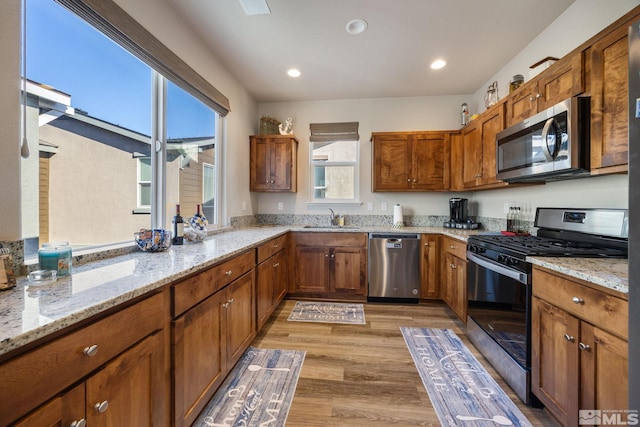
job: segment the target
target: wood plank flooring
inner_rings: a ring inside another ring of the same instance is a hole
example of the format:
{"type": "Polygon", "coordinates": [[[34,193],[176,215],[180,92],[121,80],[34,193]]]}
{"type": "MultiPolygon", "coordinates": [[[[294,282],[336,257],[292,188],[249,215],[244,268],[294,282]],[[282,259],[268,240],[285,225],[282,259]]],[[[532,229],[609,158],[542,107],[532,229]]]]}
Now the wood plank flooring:
{"type": "Polygon", "coordinates": [[[287,427],[342,426],[386,427],[391,426],[440,426],[439,422],[399,330],[400,326],[453,329],[496,380],[534,426],[553,426],[557,425],[544,410],[526,407],[464,335],[464,326],[444,304],[434,303],[419,305],[365,304],[366,325],[355,325],[288,322],[287,318],[296,301],[284,300],[251,345],[258,347],[306,351],[306,356],[287,422],[287,427]]]}

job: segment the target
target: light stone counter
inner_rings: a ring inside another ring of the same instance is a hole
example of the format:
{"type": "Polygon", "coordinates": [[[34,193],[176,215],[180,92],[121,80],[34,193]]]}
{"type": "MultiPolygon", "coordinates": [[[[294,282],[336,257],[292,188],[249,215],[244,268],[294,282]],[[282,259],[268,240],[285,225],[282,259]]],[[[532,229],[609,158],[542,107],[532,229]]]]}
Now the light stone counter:
{"type": "MultiPolygon", "coordinates": [[[[307,228],[303,226],[287,225],[281,226],[261,226],[236,229],[211,236],[203,242],[171,247],[168,251],[157,253],[134,252],[73,267],[73,274],[49,285],[35,287],[29,285],[26,278],[18,278],[18,287],[0,293],[0,355],[4,354],[95,315],[213,265],[289,231],[306,232],[390,232],[441,234],[465,241],[471,235],[487,231],[450,229],[439,227],[405,227],[401,229],[390,227],[363,226],[355,228],[307,228]]],[[[533,263],[628,293],[628,278],[626,269],[621,265],[627,260],[589,260],[570,258],[532,258],[533,263]],[[611,267],[620,264],[617,269],[611,267]]]]}
{"type": "Polygon", "coordinates": [[[601,287],[615,291],[618,295],[624,298],[628,297],[629,286],[628,279],[628,259],[596,258],[546,257],[527,257],[527,260],[536,265],[601,286],[601,287]]]}

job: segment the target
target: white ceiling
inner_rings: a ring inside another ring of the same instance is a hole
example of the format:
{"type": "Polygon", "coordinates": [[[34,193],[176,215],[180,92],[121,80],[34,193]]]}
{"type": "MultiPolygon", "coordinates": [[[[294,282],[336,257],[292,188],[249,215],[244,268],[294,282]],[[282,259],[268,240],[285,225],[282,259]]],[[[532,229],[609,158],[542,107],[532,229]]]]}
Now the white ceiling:
{"type": "Polygon", "coordinates": [[[272,14],[246,16],[238,0],[165,0],[200,35],[216,57],[226,66],[259,102],[471,94],[475,92],[576,0],[267,0],[272,14]],[[345,30],[346,23],[354,18],[364,18],[368,23],[368,30],[360,35],[350,35],[345,30]],[[428,65],[440,56],[449,63],[444,69],[434,72],[428,65]],[[295,80],[287,76],[286,71],[293,67],[299,68],[303,75],[295,80]]]}

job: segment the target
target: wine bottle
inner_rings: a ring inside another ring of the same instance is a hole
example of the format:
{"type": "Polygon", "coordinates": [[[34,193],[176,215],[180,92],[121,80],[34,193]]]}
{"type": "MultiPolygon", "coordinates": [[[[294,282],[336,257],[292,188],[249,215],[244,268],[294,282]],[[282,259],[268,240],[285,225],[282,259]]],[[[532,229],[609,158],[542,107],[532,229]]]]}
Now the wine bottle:
{"type": "Polygon", "coordinates": [[[175,245],[182,245],[184,241],[184,220],[180,213],[180,207],[179,203],[176,207],[176,213],[173,217],[172,223],[173,225],[173,236],[172,243],[175,245]]]}

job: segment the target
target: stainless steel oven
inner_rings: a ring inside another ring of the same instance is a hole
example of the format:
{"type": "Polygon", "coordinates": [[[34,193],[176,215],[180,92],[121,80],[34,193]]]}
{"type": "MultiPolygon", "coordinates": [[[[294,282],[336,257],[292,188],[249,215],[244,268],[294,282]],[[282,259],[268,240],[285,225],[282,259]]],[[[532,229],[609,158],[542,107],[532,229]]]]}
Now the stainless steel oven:
{"type": "Polygon", "coordinates": [[[506,260],[507,256],[491,249],[483,250],[471,244],[467,253],[468,264],[467,269],[468,300],[467,313],[467,331],[470,338],[500,374],[511,386],[519,397],[527,404],[531,404],[530,381],[531,354],[530,349],[530,318],[529,310],[531,298],[531,265],[526,262],[521,262],[514,258],[510,261],[511,267],[492,260],[492,256],[506,260]]]}

